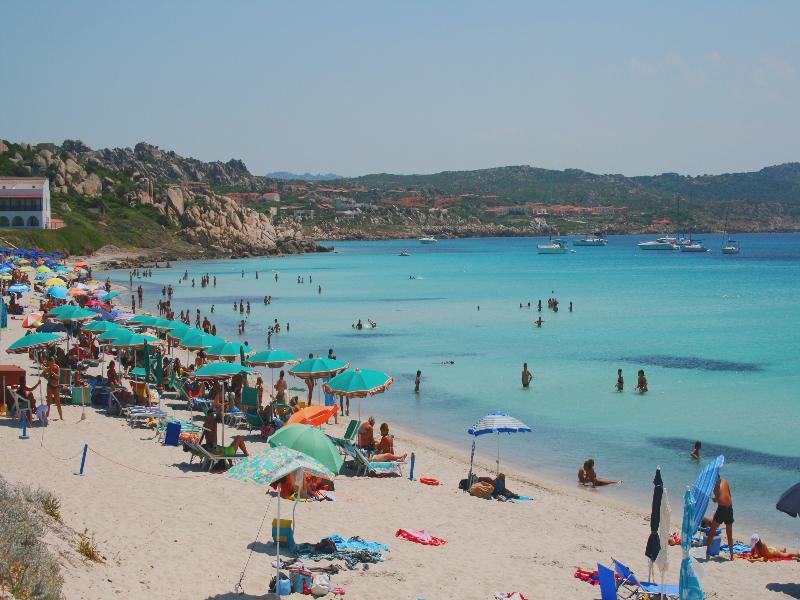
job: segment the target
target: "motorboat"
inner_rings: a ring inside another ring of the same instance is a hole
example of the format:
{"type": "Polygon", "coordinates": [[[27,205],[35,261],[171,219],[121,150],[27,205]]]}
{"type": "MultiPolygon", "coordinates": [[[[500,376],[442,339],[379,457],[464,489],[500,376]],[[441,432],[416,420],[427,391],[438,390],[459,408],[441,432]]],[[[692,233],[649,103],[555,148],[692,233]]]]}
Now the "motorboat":
{"type": "Polygon", "coordinates": [[[537,254],[566,254],[569,250],[568,246],[566,241],[558,239],[552,240],[545,244],[537,244],[537,254]]]}
{"type": "Polygon", "coordinates": [[[437,240],[433,237],[422,237],[418,239],[419,242],[423,244],[433,244],[437,243],[437,240]]]}
{"type": "Polygon", "coordinates": [[[682,242],[679,246],[680,252],[694,253],[703,252],[709,252],[710,250],[702,241],[689,239],[682,242]]]}
{"type": "Polygon", "coordinates": [[[643,250],[657,250],[674,251],[679,249],[678,240],[673,237],[662,237],[655,240],[639,243],[638,247],[643,250]]]}
{"type": "Polygon", "coordinates": [[[605,246],[608,244],[608,240],[604,236],[600,235],[588,235],[585,237],[577,240],[573,240],[573,246],[605,246]]]}
{"type": "Polygon", "coordinates": [[[738,254],[740,251],[740,245],[738,241],[729,238],[723,245],[721,251],[724,254],[738,254]]]}
{"type": "Polygon", "coordinates": [[[402,250],[399,254],[399,256],[403,256],[407,257],[411,255],[410,254],[407,250],[402,250]]]}

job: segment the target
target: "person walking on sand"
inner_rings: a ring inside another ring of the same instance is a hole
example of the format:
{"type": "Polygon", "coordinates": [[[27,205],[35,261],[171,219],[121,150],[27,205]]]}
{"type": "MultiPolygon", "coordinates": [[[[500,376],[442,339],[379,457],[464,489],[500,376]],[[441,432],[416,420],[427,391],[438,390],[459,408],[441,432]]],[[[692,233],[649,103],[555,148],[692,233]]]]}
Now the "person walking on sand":
{"type": "Polygon", "coordinates": [[[720,524],[725,524],[726,530],[726,534],[730,551],[730,560],[734,560],[734,552],[733,527],[734,519],[732,501],[732,495],[728,481],[718,476],[714,489],[712,499],[717,505],[717,509],[713,516],[706,542],[706,547],[711,546],[717,530],[720,524]]]}
{"type": "Polygon", "coordinates": [[[533,374],[529,371],[527,363],[524,363],[522,373],[521,375],[522,379],[522,387],[525,389],[529,388],[530,383],[533,378],[533,374]]]}
{"type": "Polygon", "coordinates": [[[415,378],[415,393],[419,393],[420,389],[421,379],[421,370],[417,370],[415,378]]]}
{"type": "Polygon", "coordinates": [[[643,369],[638,370],[638,376],[637,385],[634,391],[639,391],[640,393],[644,393],[648,392],[648,383],[643,369]]]}
{"type": "Polygon", "coordinates": [[[616,390],[621,393],[624,389],[624,380],[622,372],[622,369],[620,368],[617,373],[618,377],[617,376],[616,390]]]}
{"type": "Polygon", "coordinates": [[[60,399],[60,368],[56,363],[55,358],[51,357],[43,374],[47,382],[46,391],[46,399],[48,407],[47,414],[49,418],[52,403],[56,404],[57,411],[59,415],[59,419],[63,421],[63,417],[60,399]]]}

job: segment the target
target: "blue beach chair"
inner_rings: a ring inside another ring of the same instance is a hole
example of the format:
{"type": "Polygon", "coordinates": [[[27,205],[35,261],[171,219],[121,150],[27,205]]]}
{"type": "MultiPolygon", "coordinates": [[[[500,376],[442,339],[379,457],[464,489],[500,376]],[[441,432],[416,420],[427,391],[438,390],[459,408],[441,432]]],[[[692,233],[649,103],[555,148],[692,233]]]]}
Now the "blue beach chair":
{"type": "Polygon", "coordinates": [[[621,580],[620,587],[626,587],[626,589],[632,589],[632,595],[638,595],[640,591],[650,595],[654,595],[661,594],[662,598],[679,597],[679,586],[672,584],[660,584],[649,582],[640,582],[629,567],[612,557],[614,565],[614,569],[621,580]]]}
{"type": "Polygon", "coordinates": [[[598,578],[601,595],[601,600],[616,600],[618,599],[616,582],[614,572],[610,569],[599,563],[598,564],[598,578]]]}

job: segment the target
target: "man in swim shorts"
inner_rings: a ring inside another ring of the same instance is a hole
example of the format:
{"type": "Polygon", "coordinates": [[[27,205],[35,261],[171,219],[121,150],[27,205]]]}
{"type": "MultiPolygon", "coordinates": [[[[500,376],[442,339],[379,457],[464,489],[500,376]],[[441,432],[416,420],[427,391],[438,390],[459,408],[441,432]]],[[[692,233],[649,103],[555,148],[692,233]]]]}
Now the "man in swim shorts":
{"type": "MultiPolygon", "coordinates": [[[[730,487],[728,481],[718,476],[712,499],[718,506],[711,523],[706,545],[710,547],[720,524],[725,524],[726,528],[726,534],[729,548],[733,549],[734,545],[732,529],[734,520],[732,502],[732,497],[730,487]]],[[[731,549],[730,560],[734,560],[734,554],[731,549]]]]}

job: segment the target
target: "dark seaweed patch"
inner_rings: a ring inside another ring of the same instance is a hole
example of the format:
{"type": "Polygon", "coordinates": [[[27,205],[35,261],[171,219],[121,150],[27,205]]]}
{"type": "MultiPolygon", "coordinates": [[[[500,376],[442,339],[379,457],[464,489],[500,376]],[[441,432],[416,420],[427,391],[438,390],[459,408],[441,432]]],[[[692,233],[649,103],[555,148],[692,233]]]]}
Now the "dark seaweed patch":
{"type": "MultiPolygon", "coordinates": [[[[779,455],[750,450],[745,448],[716,444],[708,442],[703,442],[702,449],[702,456],[709,458],[721,454],[725,456],[726,463],[746,464],[751,466],[766,467],[793,472],[800,471],[800,457],[779,455]]],[[[695,439],[675,437],[651,437],[647,440],[654,445],[688,455],[694,446],[695,439]]]]}
{"type": "Polygon", "coordinates": [[[686,369],[712,371],[745,372],[755,372],[763,370],[761,366],[755,363],[748,363],[698,357],[684,356],[656,355],[644,355],[646,356],[628,357],[620,359],[631,363],[656,366],[673,369],[686,369]]]}

